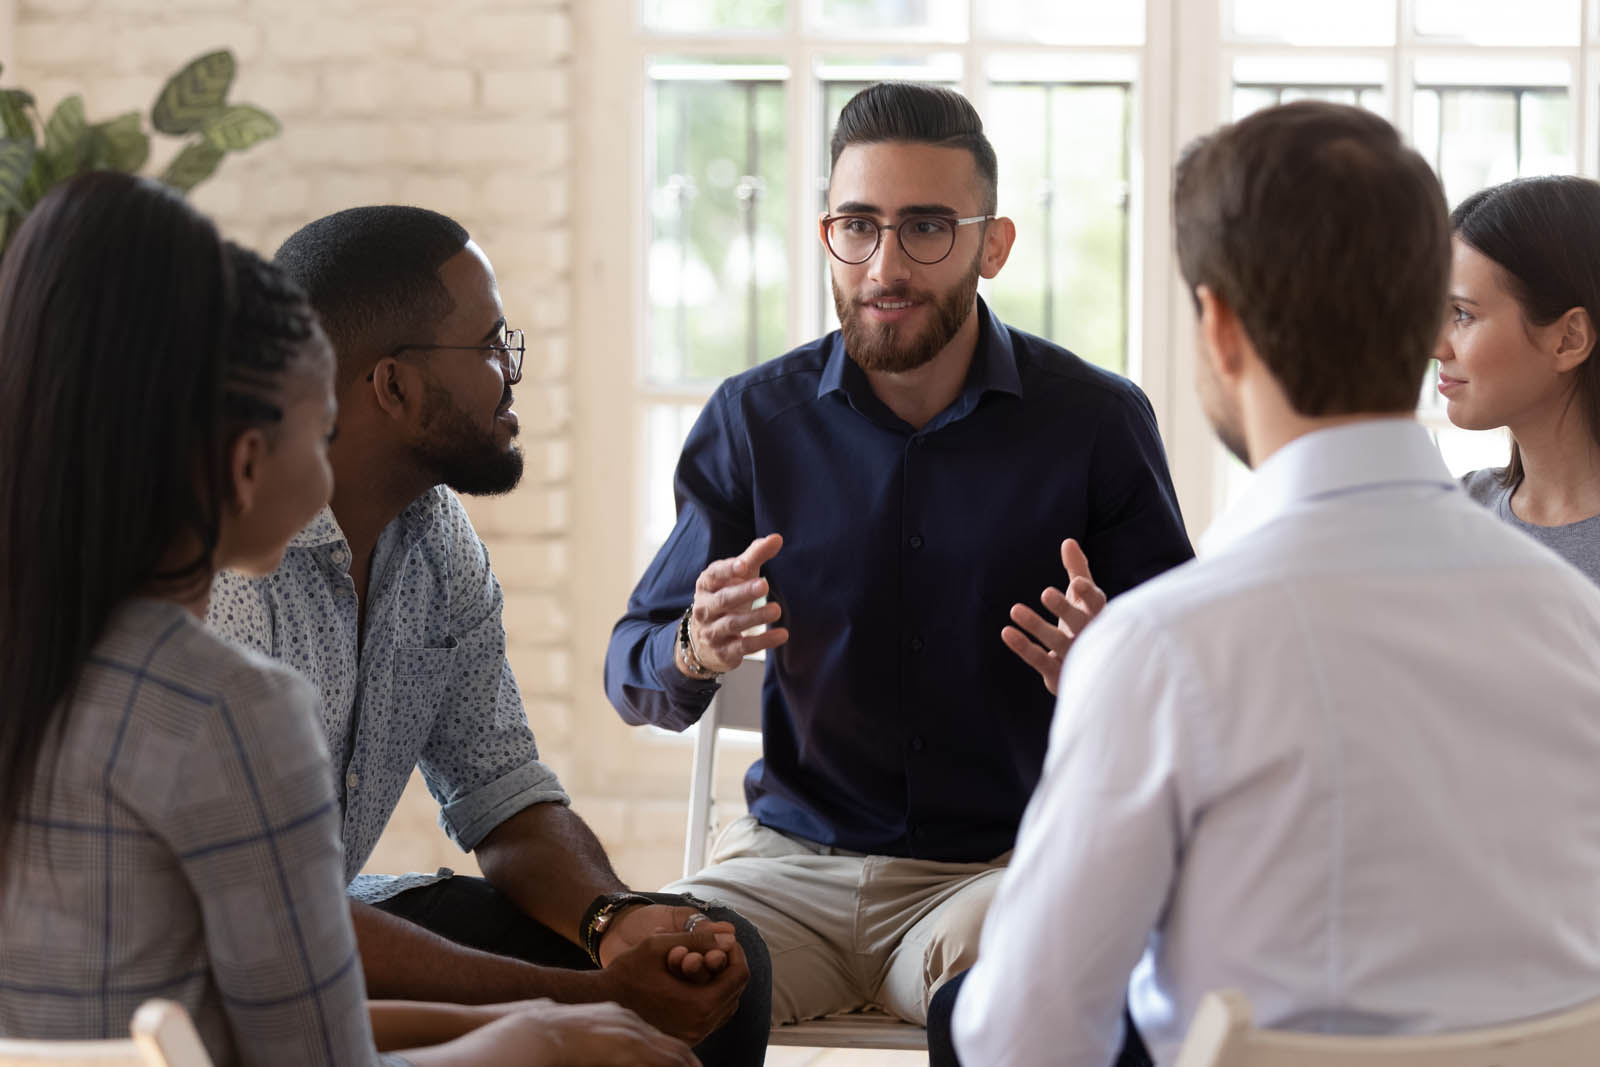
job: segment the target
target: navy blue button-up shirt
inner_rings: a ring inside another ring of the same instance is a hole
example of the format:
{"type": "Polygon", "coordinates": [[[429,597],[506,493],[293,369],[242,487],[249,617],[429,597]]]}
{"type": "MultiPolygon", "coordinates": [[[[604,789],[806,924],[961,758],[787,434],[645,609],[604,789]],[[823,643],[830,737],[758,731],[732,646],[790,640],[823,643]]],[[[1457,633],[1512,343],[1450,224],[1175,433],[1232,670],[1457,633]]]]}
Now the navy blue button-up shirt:
{"type": "Polygon", "coordinates": [[[1014,601],[1036,606],[1042,588],[1065,583],[1058,545],[1068,535],[1080,539],[1099,585],[1113,596],[1191,557],[1150,403],[1135,385],[1041,339],[1007,328],[979,302],[980,336],[965,386],[953,403],[918,431],[898,418],[875,395],[836,332],[721,383],[686,439],[675,480],[678,523],[639,583],[612,636],[606,664],[606,690],[625,721],[683,730],[705,712],[716,684],[686,678],[674,665],[676,625],[706,564],[741,552],[758,534],[782,533],[785,547],[763,570],[792,636],[768,655],[762,709],[764,754],[746,774],[746,801],[761,823],[817,842],[868,853],[952,861],[985,861],[1008,850],[1042,765],[1054,703],[1035,672],[1006,649],[999,635],[1014,601]]]}

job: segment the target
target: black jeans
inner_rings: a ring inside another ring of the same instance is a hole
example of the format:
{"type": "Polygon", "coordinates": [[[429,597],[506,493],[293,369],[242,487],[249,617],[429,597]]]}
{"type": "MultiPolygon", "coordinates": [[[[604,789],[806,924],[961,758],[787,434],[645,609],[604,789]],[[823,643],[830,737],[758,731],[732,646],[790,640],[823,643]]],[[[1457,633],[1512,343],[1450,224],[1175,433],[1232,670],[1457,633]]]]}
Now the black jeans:
{"type": "MultiPolygon", "coordinates": [[[[959,990],[965,977],[965,972],[948,982],[937,991],[929,1004],[927,1030],[930,1067],[961,1067],[952,1039],[952,1017],[959,990]]],[[[1153,1067],[1153,1062],[1132,1020],[1125,1012],[1126,1038],[1114,1067],[1153,1067]]],[[[1040,1010],[1049,1011],[1046,1004],[1040,1010]]]]}
{"type": "MultiPolygon", "coordinates": [[[[447,939],[469,947],[541,965],[591,971],[595,967],[582,948],[524,913],[484,879],[456,875],[424,887],[408,890],[376,905],[379,909],[423,927],[447,939]]],[[[732,923],[749,965],[750,978],[734,1017],[694,1049],[705,1067],[757,1067],[764,1061],[771,1021],[771,961],[766,947],[753,925],[730,909],[710,907],[705,912],[714,919],[732,923]]],[[[685,901],[675,894],[643,894],[661,903],[680,905],[685,901]]]]}

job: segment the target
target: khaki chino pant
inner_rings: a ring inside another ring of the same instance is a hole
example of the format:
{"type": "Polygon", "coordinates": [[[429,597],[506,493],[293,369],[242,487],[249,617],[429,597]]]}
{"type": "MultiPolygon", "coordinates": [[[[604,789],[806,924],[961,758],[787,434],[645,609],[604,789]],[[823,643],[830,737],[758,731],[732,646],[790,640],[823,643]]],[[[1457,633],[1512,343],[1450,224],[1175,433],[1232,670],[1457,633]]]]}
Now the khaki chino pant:
{"type": "Polygon", "coordinates": [[[732,908],[756,926],[770,950],[773,968],[772,1011],[774,1025],[873,1006],[917,1024],[925,1024],[930,995],[945,981],[973,966],[983,919],[1010,853],[986,863],[950,863],[860,854],[815,843],[765,827],[747,813],[724,830],[715,842],[709,865],[697,875],[665,887],[664,892],[688,893],[732,908]]]}

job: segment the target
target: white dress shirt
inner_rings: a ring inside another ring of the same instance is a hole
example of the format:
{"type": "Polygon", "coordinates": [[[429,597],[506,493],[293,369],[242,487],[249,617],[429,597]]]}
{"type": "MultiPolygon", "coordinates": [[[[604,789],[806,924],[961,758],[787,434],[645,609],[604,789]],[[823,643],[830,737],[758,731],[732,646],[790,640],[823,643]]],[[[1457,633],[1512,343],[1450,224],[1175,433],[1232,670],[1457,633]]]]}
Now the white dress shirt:
{"type": "Polygon", "coordinates": [[[1108,1066],[1121,1046],[1124,997],[1158,1065],[1172,1064],[1201,995],[1229,986],[1245,992],[1262,1027],[1353,1033],[1428,1032],[1472,1027],[1557,1010],[1600,995],[1600,590],[1553,553],[1496,520],[1461,493],[1420,426],[1395,418],[1306,434],[1275,453],[1205,540],[1201,556],[1113,602],[1068,655],[1043,778],[1027,809],[1013,859],[987,916],[979,959],[958,998],[953,1033],[966,1064],[1108,1066]]]}

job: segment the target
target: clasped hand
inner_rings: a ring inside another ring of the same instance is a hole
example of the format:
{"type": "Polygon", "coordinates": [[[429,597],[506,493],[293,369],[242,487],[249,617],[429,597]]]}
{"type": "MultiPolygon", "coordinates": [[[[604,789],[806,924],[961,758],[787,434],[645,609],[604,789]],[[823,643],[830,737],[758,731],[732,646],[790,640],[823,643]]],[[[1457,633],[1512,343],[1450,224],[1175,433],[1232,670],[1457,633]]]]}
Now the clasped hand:
{"type": "Polygon", "coordinates": [[[600,944],[599,952],[604,971],[615,983],[615,1000],[635,1011],[657,1028],[694,1046],[732,1018],[749,977],[748,964],[730,923],[708,920],[691,906],[641,905],[619,913],[600,944]]]}

